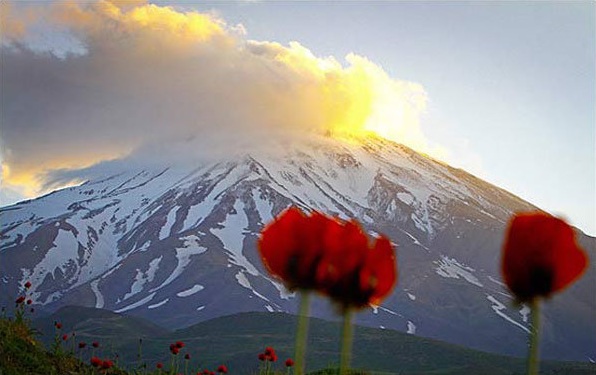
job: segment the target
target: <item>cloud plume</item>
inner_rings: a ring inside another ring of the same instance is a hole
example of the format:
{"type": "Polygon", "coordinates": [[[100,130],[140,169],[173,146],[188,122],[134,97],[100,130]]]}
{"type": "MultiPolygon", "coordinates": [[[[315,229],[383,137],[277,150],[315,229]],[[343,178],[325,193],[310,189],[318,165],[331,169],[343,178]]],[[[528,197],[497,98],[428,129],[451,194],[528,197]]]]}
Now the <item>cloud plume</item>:
{"type": "Polygon", "coordinates": [[[1,133],[3,186],[33,197],[51,184],[46,177],[54,171],[73,171],[149,149],[156,144],[162,145],[187,139],[204,140],[203,145],[220,146],[238,140],[271,138],[278,134],[297,138],[313,132],[338,134],[371,131],[429,153],[433,153],[420,129],[419,118],[426,105],[426,94],[420,85],[393,79],[381,68],[364,57],[350,54],[341,62],[332,57],[320,58],[296,41],[286,46],[275,42],[249,40],[242,25],[232,26],[214,14],[182,11],[139,1],[102,0],[91,3],[60,2],[49,6],[16,10],[3,2],[2,53],[3,57],[1,133]],[[27,43],[27,36],[41,27],[68,33],[81,47],[80,51],[60,55],[52,52],[51,48],[41,51],[27,43]]]}

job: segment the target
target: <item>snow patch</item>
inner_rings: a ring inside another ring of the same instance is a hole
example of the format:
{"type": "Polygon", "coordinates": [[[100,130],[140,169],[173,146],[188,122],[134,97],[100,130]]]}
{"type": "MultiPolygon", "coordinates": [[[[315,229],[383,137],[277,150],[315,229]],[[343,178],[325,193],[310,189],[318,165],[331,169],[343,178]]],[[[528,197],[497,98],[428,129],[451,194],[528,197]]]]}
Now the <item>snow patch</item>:
{"type": "Polygon", "coordinates": [[[176,295],[179,297],[187,297],[192,295],[204,289],[204,286],[203,286],[199,284],[195,284],[194,286],[189,289],[179,292],[176,295]]]}
{"type": "Polygon", "coordinates": [[[415,335],[416,331],[416,325],[412,322],[408,320],[407,325],[407,334],[410,334],[415,335]]]}
{"type": "Polygon", "coordinates": [[[275,310],[269,305],[265,305],[266,310],[270,312],[274,312],[275,310]]]}
{"type": "Polygon", "coordinates": [[[99,289],[98,286],[100,279],[96,279],[90,283],[90,287],[96,298],[96,302],[95,307],[96,308],[100,309],[104,307],[105,301],[104,303],[104,298],[99,289]]]}
{"type": "Polygon", "coordinates": [[[407,293],[408,298],[413,301],[417,300],[416,299],[416,296],[410,293],[407,293]]]}
{"type": "Polygon", "coordinates": [[[204,305],[202,306],[197,307],[196,311],[200,311],[204,309],[206,307],[204,305]]]}
{"type": "Polygon", "coordinates": [[[136,269],[136,273],[134,281],[130,288],[130,292],[126,293],[122,299],[125,300],[139,293],[143,290],[144,285],[153,281],[156,272],[158,268],[163,256],[154,259],[149,263],[149,267],[146,272],[140,269],[136,269]]]}
{"type": "Polygon", "coordinates": [[[191,256],[198,255],[203,253],[208,250],[204,247],[199,245],[199,238],[195,235],[191,235],[189,236],[183,237],[180,239],[184,240],[183,247],[179,248],[176,248],[176,252],[177,264],[175,268],[165,281],[157,287],[150,290],[152,292],[160,289],[166,286],[176,279],[185,269],[191,260],[191,256]]]}
{"type": "Polygon", "coordinates": [[[116,310],[113,312],[120,313],[139,307],[151,301],[155,295],[157,293],[153,293],[148,296],[132,304],[120,309],[116,310]]]}
{"type": "Polygon", "coordinates": [[[495,312],[498,315],[507,321],[511,323],[520,328],[528,333],[530,333],[529,329],[517,322],[513,319],[504,313],[503,311],[506,310],[506,306],[499,301],[494,297],[491,295],[487,295],[487,299],[493,304],[491,307],[495,312]]]}
{"type": "Polygon", "coordinates": [[[163,300],[155,304],[153,304],[146,307],[149,309],[154,309],[159,307],[165,304],[169,301],[169,298],[167,298],[163,300]]]}
{"type": "Polygon", "coordinates": [[[432,262],[438,266],[435,269],[436,273],[441,276],[447,278],[452,278],[459,279],[460,277],[464,278],[468,282],[479,287],[483,287],[483,284],[471,273],[476,271],[472,268],[461,264],[454,259],[446,256],[441,256],[441,260],[432,262]]]}
{"type": "Polygon", "coordinates": [[[162,227],[159,234],[159,240],[162,240],[166,238],[171,235],[171,229],[172,227],[175,223],[176,218],[176,214],[179,208],[179,206],[177,206],[177,207],[169,211],[168,215],[167,216],[165,224],[162,227]]]}
{"type": "Polygon", "coordinates": [[[262,299],[268,302],[270,301],[266,297],[254,290],[244,272],[240,271],[235,276],[239,284],[245,288],[251,290],[253,294],[262,299]]]}

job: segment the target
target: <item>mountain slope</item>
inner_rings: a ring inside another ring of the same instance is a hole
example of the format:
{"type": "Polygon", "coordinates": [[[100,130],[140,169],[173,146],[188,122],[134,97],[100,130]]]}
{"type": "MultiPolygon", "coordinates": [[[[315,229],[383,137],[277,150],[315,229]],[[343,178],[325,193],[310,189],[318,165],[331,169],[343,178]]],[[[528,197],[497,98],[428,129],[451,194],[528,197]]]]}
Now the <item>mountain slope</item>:
{"type": "MultiPolygon", "coordinates": [[[[47,196],[2,209],[0,261],[3,304],[9,303],[25,280],[33,281],[33,300],[50,310],[73,303],[142,316],[168,328],[176,328],[224,315],[247,311],[295,312],[297,299],[267,275],[258,257],[255,244],[262,226],[291,204],[360,220],[369,231],[386,233],[398,245],[399,285],[383,305],[358,315],[360,324],[390,328],[504,354],[523,355],[528,327],[526,307],[515,307],[499,279],[500,248],[506,223],[512,212],[537,209],[509,193],[461,171],[425,157],[401,145],[377,138],[364,138],[352,143],[326,138],[314,138],[298,145],[286,144],[274,150],[256,150],[217,161],[146,167],[141,171],[117,164],[106,174],[93,178],[83,185],[58,191],[47,196]]],[[[554,298],[545,308],[543,353],[549,358],[587,360],[596,359],[596,302],[591,288],[596,284],[596,271],[593,264],[583,278],[567,292],[554,298]]],[[[316,300],[313,309],[314,316],[329,317],[334,311],[325,301],[316,300]]],[[[596,251],[595,240],[579,233],[580,241],[594,260],[596,251]]]]}

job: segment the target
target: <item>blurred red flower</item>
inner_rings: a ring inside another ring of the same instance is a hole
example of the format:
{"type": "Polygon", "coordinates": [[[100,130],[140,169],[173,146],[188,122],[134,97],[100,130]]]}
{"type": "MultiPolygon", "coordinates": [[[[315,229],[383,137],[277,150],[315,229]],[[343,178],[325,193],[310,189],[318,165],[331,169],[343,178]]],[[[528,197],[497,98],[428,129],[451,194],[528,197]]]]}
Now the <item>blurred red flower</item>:
{"type": "Polygon", "coordinates": [[[186,359],[184,360],[190,360],[191,357],[190,354],[186,353],[188,354],[185,354],[184,358],[186,359]]]}
{"type": "Polygon", "coordinates": [[[30,299],[29,298],[26,302],[27,305],[31,305],[32,304],[32,300],[30,299]]]}
{"type": "Polygon", "coordinates": [[[110,360],[104,360],[103,362],[102,360],[101,368],[104,369],[108,369],[112,367],[113,367],[113,362],[110,360]]]}
{"type": "Polygon", "coordinates": [[[258,355],[258,359],[261,361],[265,361],[267,357],[266,356],[264,353],[259,353],[258,355]]]}
{"type": "Polygon", "coordinates": [[[28,289],[32,286],[31,282],[29,281],[27,281],[24,285],[25,288],[28,289]]]}
{"type": "Polygon", "coordinates": [[[358,222],[354,221],[343,222],[335,219],[328,227],[323,239],[325,251],[317,270],[317,280],[322,291],[345,308],[350,307],[362,308],[371,304],[377,304],[391,292],[397,280],[397,271],[395,254],[391,243],[386,237],[382,236],[376,239],[372,247],[369,244],[369,239],[358,222]]]}
{"type": "Polygon", "coordinates": [[[97,367],[101,366],[102,362],[103,361],[99,358],[95,356],[93,356],[92,358],[91,356],[90,362],[93,367],[97,367]]]}
{"type": "Polygon", "coordinates": [[[26,298],[25,296],[19,296],[15,301],[16,304],[20,304],[24,302],[26,298]]]}
{"type": "Polygon", "coordinates": [[[223,365],[221,365],[217,368],[217,372],[219,373],[223,373],[226,374],[228,371],[227,366],[223,365]]]}
{"type": "Polygon", "coordinates": [[[84,342],[79,342],[78,346],[80,350],[81,349],[82,349],[86,347],[86,343],[84,342]]]}
{"type": "Polygon", "coordinates": [[[62,324],[58,322],[55,322],[54,324],[56,329],[60,329],[62,328],[62,324]]]}
{"type": "Polygon", "coordinates": [[[185,346],[184,342],[180,341],[176,341],[175,344],[175,346],[179,349],[183,348],[185,346]]]}
{"type": "Polygon", "coordinates": [[[259,251],[265,266],[272,275],[281,279],[288,289],[316,289],[317,285],[315,277],[316,267],[322,254],[322,244],[321,239],[326,227],[332,220],[316,211],[307,217],[299,208],[291,207],[283,212],[263,229],[258,244],[259,251]]]}
{"type": "Polygon", "coordinates": [[[286,367],[290,367],[294,366],[294,362],[291,358],[287,358],[289,359],[286,359],[285,364],[286,367]]]}
{"type": "Polygon", "coordinates": [[[516,214],[510,222],[503,250],[502,265],[502,272],[505,283],[519,302],[527,302],[537,297],[550,297],[552,293],[560,291],[579,278],[586,268],[588,261],[586,254],[576,243],[574,231],[569,225],[562,220],[542,212],[516,214]]]}
{"type": "Polygon", "coordinates": [[[62,337],[62,340],[65,341],[68,339],[68,335],[66,334],[65,333],[62,337]]]}
{"type": "Polygon", "coordinates": [[[159,361],[156,365],[157,370],[158,369],[162,369],[163,368],[163,364],[160,362],[159,361]]]}
{"type": "Polygon", "coordinates": [[[100,346],[99,342],[95,341],[92,343],[92,345],[94,348],[98,348],[100,346]]]}

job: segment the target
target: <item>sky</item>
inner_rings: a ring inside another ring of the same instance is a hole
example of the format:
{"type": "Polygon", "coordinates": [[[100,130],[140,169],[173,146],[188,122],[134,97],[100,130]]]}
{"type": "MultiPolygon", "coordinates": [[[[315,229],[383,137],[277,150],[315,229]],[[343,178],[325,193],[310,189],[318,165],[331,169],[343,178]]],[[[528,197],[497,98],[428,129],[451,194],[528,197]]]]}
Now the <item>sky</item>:
{"type": "Polygon", "coordinates": [[[372,131],[471,172],[572,223],[587,233],[596,236],[596,2],[416,2],[394,1],[373,2],[257,1],[225,2],[105,1],[93,2],[0,2],[2,49],[2,106],[0,114],[0,156],[2,164],[1,205],[9,204],[85,178],[84,170],[101,162],[133,155],[148,155],[155,145],[201,135],[214,144],[231,143],[217,138],[219,133],[258,136],[277,132],[295,137],[312,132],[357,132],[372,131]]]}

